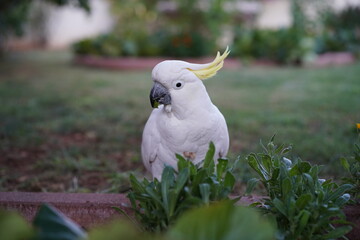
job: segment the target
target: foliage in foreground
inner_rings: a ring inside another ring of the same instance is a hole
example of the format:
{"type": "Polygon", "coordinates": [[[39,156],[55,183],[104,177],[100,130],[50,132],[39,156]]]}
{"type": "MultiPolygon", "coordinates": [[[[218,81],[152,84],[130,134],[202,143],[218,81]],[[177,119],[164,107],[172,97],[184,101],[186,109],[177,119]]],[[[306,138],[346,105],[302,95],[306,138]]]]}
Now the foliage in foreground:
{"type": "Polygon", "coordinates": [[[350,193],[355,201],[359,201],[360,199],[360,146],[356,144],[355,145],[355,149],[354,156],[351,158],[341,158],[341,163],[342,165],[349,174],[350,176],[342,179],[344,182],[352,184],[354,187],[350,192],[350,193]]]}
{"type": "Polygon", "coordinates": [[[177,154],[178,162],[178,172],[176,173],[174,169],[168,166],[164,168],[161,181],[156,179],[149,181],[144,178],[142,182],[138,181],[132,174],[130,178],[132,190],[128,195],[137,218],[145,230],[152,231],[163,231],[173,224],[178,217],[187,210],[198,206],[207,205],[211,202],[225,200],[229,199],[229,195],[232,191],[235,183],[235,178],[231,172],[227,159],[218,159],[216,166],[213,160],[214,158],[215,148],[213,143],[211,143],[203,163],[203,167],[195,166],[192,162],[185,159],[181,156],[177,154]]]}
{"type": "Polygon", "coordinates": [[[107,225],[95,228],[91,230],[87,234],[75,223],[68,219],[54,208],[44,204],[40,209],[35,219],[34,227],[27,225],[24,219],[14,213],[4,212],[0,212],[0,228],[3,239],[8,240],[33,239],[40,240],[44,239],[49,240],[78,240],[82,239],[97,240],[101,240],[105,239],[112,240],[122,239],[135,240],[144,240],[148,239],[157,240],[180,240],[184,239],[205,240],[214,240],[221,239],[225,240],[238,239],[269,240],[274,238],[275,230],[268,220],[262,218],[258,212],[252,209],[233,205],[230,201],[223,202],[191,210],[179,218],[176,224],[166,233],[162,235],[155,235],[145,232],[140,231],[131,223],[124,221],[116,221],[107,225]],[[261,231],[258,230],[261,225],[261,231]]]}
{"type": "Polygon", "coordinates": [[[235,183],[235,179],[226,159],[219,159],[217,165],[212,161],[215,149],[212,143],[201,167],[195,165],[178,155],[178,172],[169,167],[165,168],[161,180],[149,181],[145,179],[141,182],[131,175],[131,182],[133,189],[128,196],[135,214],[141,225],[122,221],[116,222],[111,225],[94,229],[87,234],[78,226],[55,209],[46,205],[42,206],[33,223],[36,229],[24,225],[22,219],[6,213],[0,213],[0,231],[11,239],[60,239],[74,240],[79,239],[164,239],[195,239],[275,239],[275,230],[268,219],[275,219],[277,224],[276,239],[334,239],[343,237],[351,229],[341,209],[350,200],[350,195],[345,193],[353,189],[353,185],[349,184],[338,185],[330,180],[318,179],[319,167],[299,159],[293,163],[283,156],[292,148],[283,145],[275,146],[273,137],[261,153],[247,155],[247,161],[259,176],[259,179],[253,179],[248,182],[248,193],[252,190],[258,181],[262,182],[268,194],[263,203],[254,203],[266,215],[261,217],[256,209],[234,206],[235,200],[229,200],[229,195],[235,183]],[[12,225],[20,223],[20,232],[15,232],[12,225]]]}
{"type": "MultiPolygon", "coordinates": [[[[283,145],[275,146],[272,139],[264,149],[264,153],[256,154],[250,154],[247,158],[249,165],[253,168],[260,178],[249,180],[249,192],[257,181],[261,181],[265,188],[268,196],[261,208],[265,214],[268,214],[276,218],[280,239],[335,239],[341,237],[352,229],[350,225],[336,226],[333,224],[349,224],[345,220],[345,216],[341,209],[350,200],[350,195],[345,193],[354,187],[350,184],[344,184],[340,186],[330,180],[319,179],[318,175],[320,168],[316,165],[313,166],[308,162],[298,159],[293,163],[283,155],[292,149],[283,145]]],[[[256,203],[253,205],[260,205],[260,203],[256,203]]]]}

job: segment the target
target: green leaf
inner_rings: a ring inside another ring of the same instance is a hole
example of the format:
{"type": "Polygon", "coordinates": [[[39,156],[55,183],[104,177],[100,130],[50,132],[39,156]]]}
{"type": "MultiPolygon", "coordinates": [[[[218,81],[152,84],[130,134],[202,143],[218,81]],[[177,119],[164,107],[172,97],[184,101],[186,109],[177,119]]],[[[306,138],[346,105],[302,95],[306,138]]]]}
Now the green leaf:
{"type": "Polygon", "coordinates": [[[218,159],[218,165],[217,163],[216,168],[217,178],[220,179],[223,174],[224,173],[226,169],[228,164],[228,160],[226,159],[218,159]]]}
{"type": "Polygon", "coordinates": [[[311,212],[310,212],[306,210],[301,210],[299,214],[300,216],[299,222],[298,225],[298,231],[300,234],[304,230],[307,225],[311,215],[311,212]]]}
{"type": "Polygon", "coordinates": [[[149,239],[156,240],[147,236],[144,236],[144,234],[136,229],[133,225],[127,222],[121,220],[117,220],[115,221],[105,225],[100,226],[96,226],[90,230],[88,240],[117,240],[121,239],[142,240],[151,240],[149,239]]]}
{"type": "Polygon", "coordinates": [[[285,197],[289,194],[292,189],[292,187],[291,182],[289,178],[286,178],[282,180],[282,184],[281,188],[283,196],[285,197]]]}
{"type": "Polygon", "coordinates": [[[7,211],[0,209],[0,231],[1,239],[4,240],[12,240],[31,239],[34,235],[35,231],[30,226],[26,220],[16,213],[14,212],[7,211]]]}
{"type": "Polygon", "coordinates": [[[176,154],[176,158],[178,159],[177,165],[178,167],[178,171],[180,171],[185,168],[188,167],[188,161],[182,156],[178,154],[176,154]]]}
{"type": "Polygon", "coordinates": [[[205,240],[226,240],[241,239],[262,240],[275,239],[275,230],[266,218],[261,217],[259,213],[256,210],[244,207],[234,206],[229,202],[223,202],[204,207],[194,209],[184,214],[170,230],[166,235],[167,239],[180,240],[188,239],[205,240]],[[259,231],[259,226],[261,226],[261,231],[259,231]]]}
{"type": "Polygon", "coordinates": [[[346,169],[348,171],[350,171],[350,167],[349,163],[346,158],[342,158],[344,157],[340,158],[341,163],[345,170],[346,169]]]}
{"type": "Polygon", "coordinates": [[[314,186],[314,180],[311,176],[311,175],[307,173],[303,173],[302,176],[304,176],[307,181],[309,187],[310,187],[314,188],[315,184],[314,186]]]}
{"type": "Polygon", "coordinates": [[[209,149],[206,154],[203,167],[205,170],[206,168],[209,173],[213,173],[214,171],[214,162],[215,146],[213,142],[210,142],[209,147],[209,149]]]}
{"type": "Polygon", "coordinates": [[[169,204],[168,209],[169,207],[168,218],[170,219],[168,219],[170,222],[172,215],[173,217],[174,213],[178,199],[179,199],[179,193],[177,193],[174,189],[170,189],[172,190],[169,190],[169,195],[168,200],[169,198],[169,204]]]}
{"type": "Polygon", "coordinates": [[[263,180],[267,180],[266,179],[261,170],[260,171],[260,166],[258,165],[260,165],[256,159],[256,155],[255,154],[251,154],[247,156],[247,161],[250,166],[251,167],[258,173],[263,180]]]}
{"type": "Polygon", "coordinates": [[[229,171],[228,170],[225,176],[224,183],[225,188],[226,187],[228,187],[232,190],[236,180],[233,174],[229,171]]]}
{"type": "Polygon", "coordinates": [[[260,180],[261,179],[255,178],[253,178],[249,180],[248,179],[247,186],[245,194],[251,194],[253,190],[260,180]]]}
{"type": "Polygon", "coordinates": [[[49,205],[45,204],[40,207],[40,208],[33,222],[34,226],[39,229],[37,239],[42,240],[77,240],[86,238],[86,234],[81,228],[81,227],[54,208],[49,205]]]}
{"type": "Polygon", "coordinates": [[[335,203],[336,205],[341,207],[342,206],[350,200],[350,194],[346,194],[348,193],[344,194],[338,198],[336,199],[335,203]]]}
{"type": "Polygon", "coordinates": [[[303,173],[308,173],[311,168],[311,166],[309,162],[301,162],[299,165],[299,170],[303,173]]]}
{"type": "Polygon", "coordinates": [[[275,197],[272,201],[273,204],[277,210],[285,216],[287,217],[287,212],[284,204],[280,199],[276,198],[275,197]]]}
{"type": "Polygon", "coordinates": [[[131,186],[133,190],[134,191],[140,193],[144,193],[145,191],[145,187],[143,186],[142,185],[136,178],[133,174],[130,174],[130,178],[129,176],[131,186]]]}
{"type": "Polygon", "coordinates": [[[347,191],[353,188],[353,185],[349,184],[344,184],[340,186],[336,189],[336,190],[329,194],[325,199],[325,201],[333,201],[341,196],[347,191]]]}
{"type": "Polygon", "coordinates": [[[288,146],[288,147],[282,149],[282,150],[280,154],[285,154],[291,151],[292,150],[292,146],[288,146]]]}
{"type": "Polygon", "coordinates": [[[201,183],[205,182],[205,179],[208,177],[207,172],[205,169],[200,169],[195,176],[193,181],[192,183],[192,187],[195,188],[201,183]]]}
{"type": "Polygon", "coordinates": [[[280,173],[280,169],[279,168],[275,168],[272,173],[271,179],[269,180],[273,181],[277,181],[278,177],[280,173]]]}
{"type": "Polygon", "coordinates": [[[163,171],[162,173],[161,186],[161,191],[162,199],[165,210],[168,216],[169,214],[169,198],[168,200],[169,194],[169,190],[172,185],[173,185],[175,177],[174,176],[174,170],[172,167],[166,166],[163,171]]]}
{"type": "Polygon", "coordinates": [[[210,185],[206,183],[202,183],[204,184],[200,184],[199,187],[201,196],[204,203],[207,204],[209,203],[210,191],[210,185]]]}
{"type": "Polygon", "coordinates": [[[262,163],[267,173],[269,173],[271,171],[272,167],[271,157],[268,155],[263,155],[262,158],[262,163]]]}
{"type": "Polygon", "coordinates": [[[146,192],[152,199],[153,200],[161,207],[166,211],[165,207],[162,202],[160,198],[156,193],[155,191],[154,193],[153,187],[152,189],[149,185],[145,190],[146,192]]]}
{"type": "Polygon", "coordinates": [[[336,228],[326,234],[325,234],[321,237],[324,239],[335,239],[339,238],[343,236],[347,233],[352,230],[352,227],[350,226],[342,226],[337,228],[336,228]]]}
{"type": "Polygon", "coordinates": [[[179,194],[188,180],[190,175],[190,171],[189,168],[183,168],[179,173],[176,180],[175,190],[176,194],[179,194]]]}
{"type": "MultiPolygon", "coordinates": [[[[127,212],[119,207],[113,206],[112,206],[113,209],[122,215],[123,215],[136,226],[140,226],[140,224],[137,222],[136,221],[134,218],[130,217],[130,215],[126,213],[127,212]]],[[[142,227],[140,227],[138,228],[142,231],[144,230],[140,228],[142,227]]]]}
{"type": "Polygon", "coordinates": [[[296,203],[296,207],[299,209],[304,209],[307,204],[312,200],[312,195],[310,194],[304,194],[302,195],[297,199],[296,203]]]}
{"type": "Polygon", "coordinates": [[[271,141],[268,141],[273,143],[275,139],[276,134],[273,134],[273,135],[270,140],[271,141]]]}

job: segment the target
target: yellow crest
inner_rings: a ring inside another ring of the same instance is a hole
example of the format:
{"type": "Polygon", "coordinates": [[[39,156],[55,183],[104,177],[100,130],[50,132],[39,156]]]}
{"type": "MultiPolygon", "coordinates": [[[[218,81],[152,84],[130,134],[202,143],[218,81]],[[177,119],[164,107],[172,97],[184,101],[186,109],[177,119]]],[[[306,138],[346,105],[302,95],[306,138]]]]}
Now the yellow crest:
{"type": "Polygon", "coordinates": [[[213,77],[217,72],[219,70],[223,67],[224,59],[228,56],[230,52],[228,48],[228,46],[222,55],[221,56],[219,52],[217,52],[217,55],[213,62],[212,62],[208,64],[204,64],[204,68],[201,68],[197,70],[192,69],[188,68],[188,70],[189,70],[195,74],[199,79],[204,80],[208,78],[213,77]]]}

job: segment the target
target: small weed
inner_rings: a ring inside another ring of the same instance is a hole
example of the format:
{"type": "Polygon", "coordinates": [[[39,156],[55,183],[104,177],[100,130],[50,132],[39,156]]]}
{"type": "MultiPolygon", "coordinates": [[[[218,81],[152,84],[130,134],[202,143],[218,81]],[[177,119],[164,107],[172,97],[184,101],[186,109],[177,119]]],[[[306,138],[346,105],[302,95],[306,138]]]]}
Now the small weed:
{"type": "Polygon", "coordinates": [[[354,156],[350,158],[341,158],[341,163],[344,169],[348,172],[349,176],[342,179],[344,183],[349,183],[353,185],[354,187],[350,192],[353,197],[354,201],[359,201],[360,199],[360,145],[356,144],[355,143],[355,147],[354,156]]]}

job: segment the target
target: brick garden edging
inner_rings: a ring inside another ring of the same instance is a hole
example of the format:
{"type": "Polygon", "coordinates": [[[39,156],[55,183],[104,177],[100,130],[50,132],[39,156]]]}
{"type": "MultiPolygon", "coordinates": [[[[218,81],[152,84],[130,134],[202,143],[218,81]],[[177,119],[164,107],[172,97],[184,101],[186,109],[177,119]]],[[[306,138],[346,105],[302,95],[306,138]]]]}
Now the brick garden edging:
{"type": "Polygon", "coordinates": [[[122,217],[122,216],[111,207],[115,206],[119,207],[129,214],[131,214],[130,208],[126,207],[125,204],[129,204],[125,194],[105,194],[83,193],[44,193],[22,192],[0,192],[0,208],[3,208],[7,210],[13,210],[20,213],[26,220],[31,221],[35,216],[40,205],[44,203],[50,204],[55,207],[68,217],[83,227],[87,229],[97,225],[105,223],[116,218],[122,217]]]}
{"type": "MultiPolygon", "coordinates": [[[[53,205],[65,215],[86,229],[103,224],[117,218],[123,217],[111,207],[116,206],[124,210],[127,214],[132,215],[132,211],[129,207],[129,202],[125,194],[109,194],[87,193],[45,193],[23,192],[0,192],[0,209],[12,210],[19,213],[28,221],[32,221],[40,205],[46,203],[53,205]]],[[[355,224],[352,231],[346,236],[350,239],[360,239],[360,205],[352,205],[344,207],[344,212],[347,216],[347,220],[355,224]]],[[[240,198],[239,205],[247,205],[261,200],[262,196],[248,196],[240,198]]]]}
{"type": "MultiPolygon", "coordinates": [[[[102,57],[98,56],[89,56],[85,55],[83,56],[75,56],[73,62],[76,64],[85,66],[90,67],[106,69],[117,70],[150,70],[157,64],[165,60],[173,59],[172,58],[156,57],[138,57],[140,58],[133,57],[111,58],[102,57]]],[[[224,68],[231,69],[237,69],[241,67],[240,61],[236,59],[226,59],[225,61],[224,68]]],[[[207,63],[211,62],[215,59],[210,57],[203,58],[186,58],[181,60],[193,63],[207,63]]]]}
{"type": "MultiPolygon", "coordinates": [[[[75,64],[84,66],[89,67],[105,69],[118,70],[150,70],[158,63],[165,60],[174,59],[171,57],[120,57],[116,58],[106,57],[87,55],[76,55],[73,60],[75,64]]],[[[319,68],[332,66],[345,65],[354,63],[356,60],[355,56],[351,53],[347,52],[331,52],[318,55],[314,61],[310,63],[305,63],[305,67],[312,67],[319,68]]],[[[234,58],[229,58],[225,60],[224,67],[226,69],[238,69],[242,67],[240,59],[234,58]]],[[[213,57],[204,57],[200,58],[184,58],[180,60],[186,61],[192,63],[208,63],[213,61],[213,57]]],[[[249,65],[262,66],[280,66],[272,61],[263,60],[255,60],[249,65]]]]}

